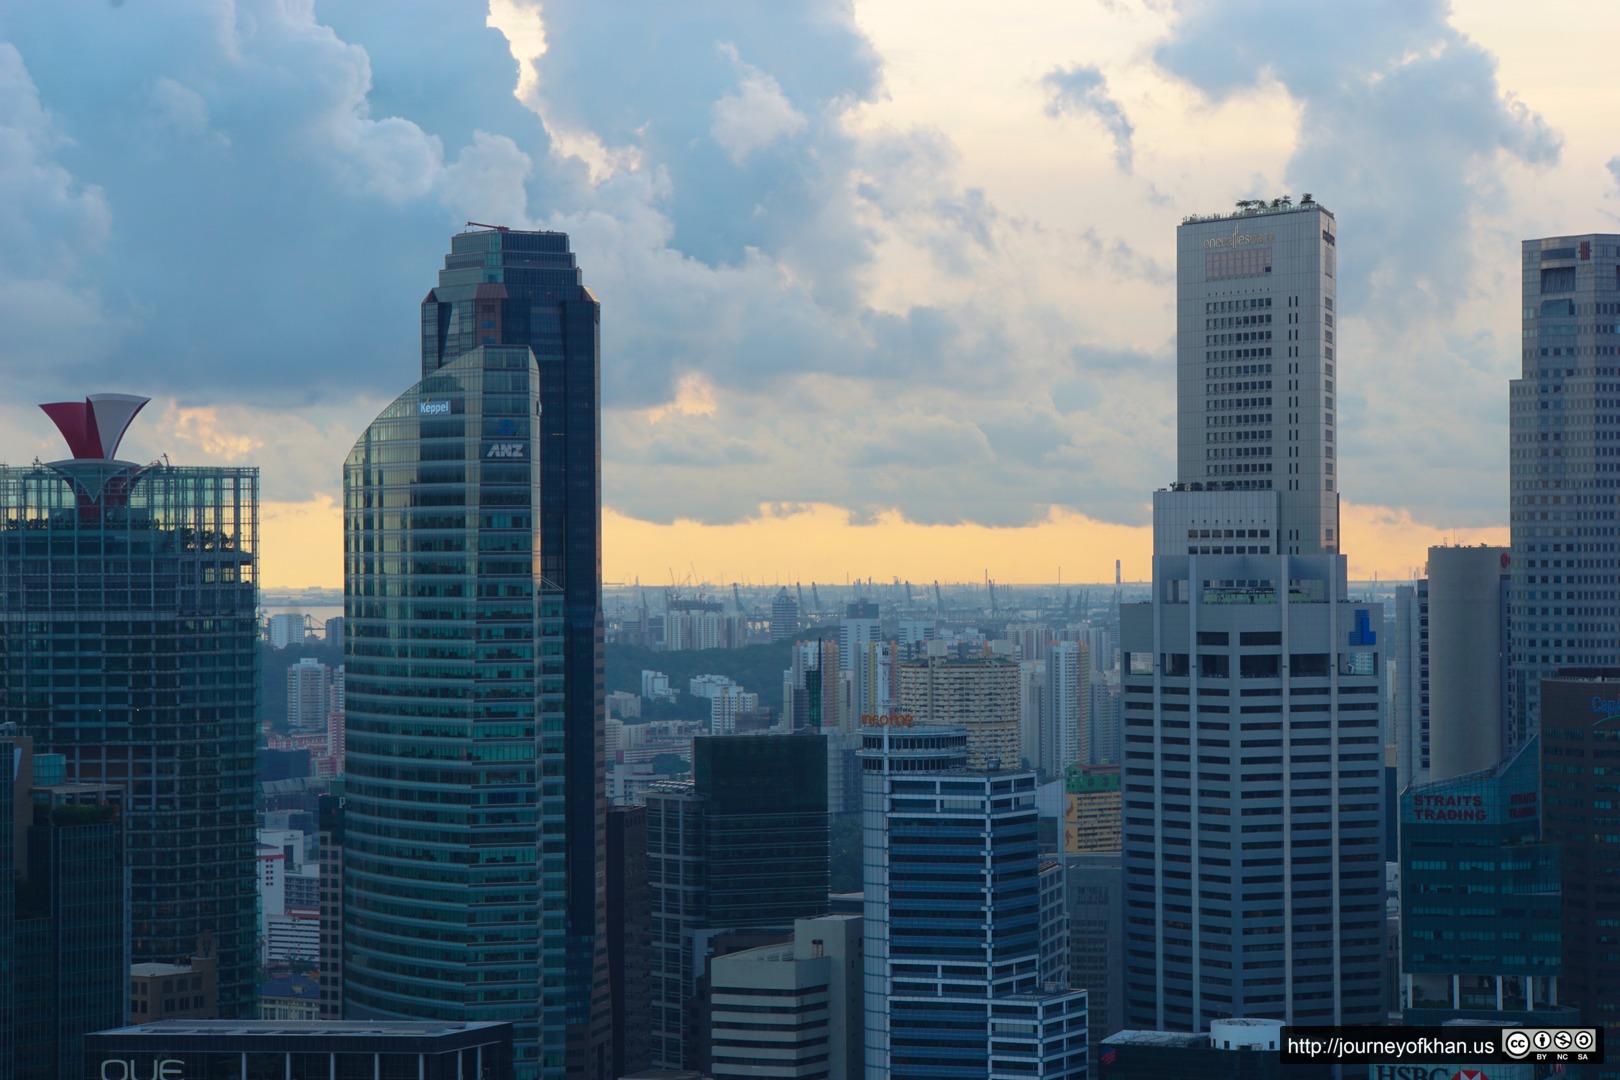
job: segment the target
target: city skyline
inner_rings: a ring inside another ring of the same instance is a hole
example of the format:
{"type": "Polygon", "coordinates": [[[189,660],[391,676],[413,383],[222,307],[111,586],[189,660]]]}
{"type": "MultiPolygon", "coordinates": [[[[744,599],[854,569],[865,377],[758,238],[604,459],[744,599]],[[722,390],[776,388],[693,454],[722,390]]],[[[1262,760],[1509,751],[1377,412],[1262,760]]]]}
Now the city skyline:
{"type": "MultiPolygon", "coordinates": [[[[466,219],[570,231],[619,321],[604,329],[604,555],[608,580],[658,582],[691,558],[737,577],[828,581],[849,570],[884,579],[1107,580],[1118,558],[1128,579],[1146,579],[1148,494],[1174,476],[1166,442],[1174,332],[1167,224],[1236,200],[1312,192],[1369,242],[1344,265],[1344,329],[1368,376],[1342,404],[1344,486],[1365,501],[1342,507],[1351,578],[1410,576],[1429,543],[1507,541],[1506,381],[1515,373],[1517,282],[1501,268],[1522,239],[1603,226],[1616,193],[1603,119],[1615,94],[1561,34],[1520,26],[1507,4],[1393,5],[1379,18],[1349,19],[1341,7],[1108,4],[1071,12],[945,5],[922,20],[900,0],[763,12],[717,4],[696,17],[586,20],[567,3],[498,2],[491,13],[435,10],[434,55],[425,57],[413,34],[428,5],[385,17],[360,4],[224,7],[199,0],[166,18],[130,5],[66,11],[47,21],[0,13],[0,89],[21,168],[5,179],[9,362],[18,390],[0,409],[0,459],[50,458],[49,438],[19,412],[85,381],[155,398],[126,456],[265,463],[264,580],[269,587],[336,584],[341,574],[337,466],[347,445],[388,399],[387,347],[356,349],[356,334],[408,349],[413,267],[466,219]],[[351,271],[357,254],[388,269],[361,283],[351,271]],[[153,385],[124,385],[137,358],[153,385]],[[648,53],[661,34],[683,47],[648,53]]],[[[1593,7],[1588,30],[1620,14],[1593,7]]]]}

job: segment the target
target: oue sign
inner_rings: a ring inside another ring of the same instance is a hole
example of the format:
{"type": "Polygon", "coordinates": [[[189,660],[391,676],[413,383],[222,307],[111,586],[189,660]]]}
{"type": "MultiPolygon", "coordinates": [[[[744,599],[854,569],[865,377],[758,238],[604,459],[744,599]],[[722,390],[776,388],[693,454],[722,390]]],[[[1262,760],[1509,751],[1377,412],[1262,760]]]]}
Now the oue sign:
{"type": "Polygon", "coordinates": [[[115,1059],[103,1059],[100,1069],[100,1080],[183,1080],[184,1061],[178,1059],[159,1059],[144,1065],[132,1059],[115,1059]]]}

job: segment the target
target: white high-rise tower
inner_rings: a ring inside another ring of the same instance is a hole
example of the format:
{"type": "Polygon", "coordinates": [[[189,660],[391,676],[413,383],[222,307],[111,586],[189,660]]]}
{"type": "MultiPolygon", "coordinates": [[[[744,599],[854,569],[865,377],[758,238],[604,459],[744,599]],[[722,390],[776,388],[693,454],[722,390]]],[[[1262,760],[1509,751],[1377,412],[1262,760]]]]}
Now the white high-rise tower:
{"type": "Polygon", "coordinates": [[[1197,1031],[1223,1017],[1274,1017],[1298,1024],[1369,1024],[1383,1015],[1382,687],[1381,607],[1347,600],[1345,559],[1339,552],[1336,458],[1335,218],[1317,203],[1280,203],[1244,205],[1237,214],[1187,218],[1178,231],[1178,476],[1171,488],[1154,493],[1153,601],[1122,607],[1126,1022],[1129,1027],[1197,1031]]]}

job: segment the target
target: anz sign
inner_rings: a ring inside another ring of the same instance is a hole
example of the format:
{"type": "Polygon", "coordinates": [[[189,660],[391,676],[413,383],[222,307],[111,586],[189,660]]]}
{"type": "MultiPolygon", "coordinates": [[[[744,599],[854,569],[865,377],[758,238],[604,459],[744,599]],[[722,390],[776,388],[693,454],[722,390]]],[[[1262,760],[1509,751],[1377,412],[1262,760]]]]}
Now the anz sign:
{"type": "Polygon", "coordinates": [[[495,441],[483,444],[481,456],[483,460],[526,460],[528,445],[525,441],[495,441]]]}

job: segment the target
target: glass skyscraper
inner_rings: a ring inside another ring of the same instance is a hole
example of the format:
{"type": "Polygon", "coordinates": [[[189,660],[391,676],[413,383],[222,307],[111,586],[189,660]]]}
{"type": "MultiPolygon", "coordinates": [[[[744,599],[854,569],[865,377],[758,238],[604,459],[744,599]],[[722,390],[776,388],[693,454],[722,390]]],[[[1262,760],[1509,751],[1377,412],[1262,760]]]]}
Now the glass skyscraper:
{"type": "Polygon", "coordinates": [[[867,726],[862,733],[865,1055],[867,1080],[1029,1077],[1077,1078],[1086,1076],[1087,996],[1084,990],[1069,990],[1062,948],[1043,957],[1043,939],[1058,941],[1048,924],[1062,921],[1061,890],[1043,907],[1034,772],[969,770],[969,736],[962,726],[867,726]]]}
{"type": "Polygon", "coordinates": [[[14,722],[42,754],[61,754],[68,782],[123,786],[132,961],[184,962],[212,939],[218,964],[218,1008],[225,1019],[256,1015],[255,750],[258,733],[257,532],[258,469],[140,464],[114,460],[118,437],[144,399],[99,394],[85,401],[46,406],[74,450],[74,459],[21,467],[0,467],[0,723],[14,722]]]}
{"type": "Polygon", "coordinates": [[[456,235],[438,283],[422,303],[422,379],[380,414],[355,445],[345,467],[345,659],[347,676],[346,1005],[349,1016],[513,1021],[520,1077],[598,1076],[606,1069],[610,1029],[603,922],[602,630],[600,572],[598,303],[582,283],[565,235],[492,229],[456,235]]]}
{"type": "Polygon", "coordinates": [[[1528,240],[1522,244],[1522,374],[1510,384],[1511,569],[1508,745],[1518,747],[1539,729],[1540,683],[1561,668],[1611,665],[1620,647],[1620,531],[1616,503],[1620,482],[1620,234],[1589,234],[1528,240]]]}

